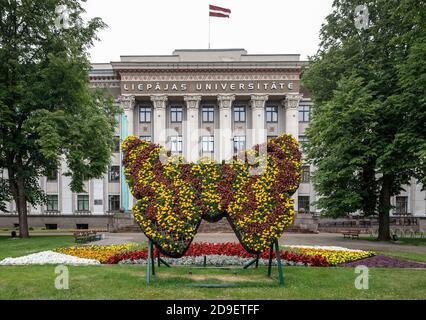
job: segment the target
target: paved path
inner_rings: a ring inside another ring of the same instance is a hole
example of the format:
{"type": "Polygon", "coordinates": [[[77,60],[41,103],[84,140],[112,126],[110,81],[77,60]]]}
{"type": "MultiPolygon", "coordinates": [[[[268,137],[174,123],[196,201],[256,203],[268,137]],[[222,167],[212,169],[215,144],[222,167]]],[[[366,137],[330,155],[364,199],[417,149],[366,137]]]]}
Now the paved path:
{"type": "MultiPolygon", "coordinates": [[[[381,242],[351,239],[344,239],[341,234],[328,233],[312,234],[307,234],[287,233],[279,241],[281,245],[316,245],[339,246],[355,249],[369,250],[374,251],[390,251],[411,252],[426,253],[426,246],[399,245],[386,242],[381,242]]],[[[110,244],[121,244],[133,242],[139,243],[146,241],[146,237],[141,233],[105,233],[105,239],[95,242],[91,242],[91,244],[107,245],[110,244]]],[[[213,243],[230,242],[239,242],[234,233],[202,233],[196,235],[194,242],[209,242],[213,243]]]]}

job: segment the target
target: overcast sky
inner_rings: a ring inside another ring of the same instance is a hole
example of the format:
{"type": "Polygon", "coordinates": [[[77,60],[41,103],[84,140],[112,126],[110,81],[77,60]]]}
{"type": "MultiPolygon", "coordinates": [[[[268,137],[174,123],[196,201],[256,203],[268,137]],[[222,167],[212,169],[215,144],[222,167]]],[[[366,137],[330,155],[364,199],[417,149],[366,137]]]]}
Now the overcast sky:
{"type": "Polygon", "coordinates": [[[209,28],[208,5],[211,4],[231,9],[232,11],[230,19],[222,18],[211,18],[211,48],[245,48],[249,54],[298,53],[305,59],[316,52],[319,42],[319,30],[326,16],[331,12],[333,0],[160,0],[88,0],[84,6],[89,17],[100,17],[110,26],[99,34],[100,40],[90,52],[92,62],[103,62],[118,61],[121,55],[170,55],[174,49],[207,49],[209,28]]]}

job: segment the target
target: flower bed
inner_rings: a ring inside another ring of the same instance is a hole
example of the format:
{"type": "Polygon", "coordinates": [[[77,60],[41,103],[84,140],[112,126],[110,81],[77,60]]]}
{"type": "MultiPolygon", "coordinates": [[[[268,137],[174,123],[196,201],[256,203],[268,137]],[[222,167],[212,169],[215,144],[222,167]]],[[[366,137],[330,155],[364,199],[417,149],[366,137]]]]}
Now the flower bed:
{"type": "MultiPolygon", "coordinates": [[[[217,244],[207,243],[192,243],[188,249],[184,257],[175,259],[171,258],[164,259],[171,264],[180,265],[189,265],[187,264],[199,265],[203,264],[206,255],[208,265],[243,265],[257,256],[247,252],[240,244],[232,243],[221,243],[217,244]]],[[[324,257],[318,256],[314,256],[281,250],[279,254],[285,265],[294,265],[319,266],[325,267],[329,265],[324,257]]],[[[119,253],[109,258],[106,263],[110,264],[125,263],[146,263],[148,252],[145,248],[144,250],[137,250],[119,253]]],[[[263,265],[268,265],[269,251],[266,251],[260,254],[259,264],[263,265]]],[[[273,256],[275,262],[276,255],[274,251],[273,256]]],[[[154,250],[154,256],[158,253],[154,250]]]]}
{"type": "Polygon", "coordinates": [[[130,250],[135,247],[135,244],[125,244],[123,245],[111,245],[103,246],[99,245],[85,246],[77,246],[65,248],[61,248],[54,250],[57,252],[77,257],[89,259],[94,259],[104,264],[110,257],[115,255],[121,252],[130,250]]]}
{"type": "Polygon", "coordinates": [[[56,264],[81,265],[96,265],[100,264],[99,260],[82,258],[74,256],[56,252],[50,251],[44,251],[19,257],[15,258],[6,258],[0,261],[0,265],[33,265],[56,264]]]}
{"type": "Polygon", "coordinates": [[[305,255],[315,257],[319,256],[325,259],[329,265],[334,266],[344,263],[361,260],[375,255],[375,253],[370,251],[366,251],[349,249],[340,247],[326,248],[317,247],[299,246],[293,246],[292,248],[305,255]]]}
{"type": "MultiPolygon", "coordinates": [[[[148,253],[147,249],[135,250],[137,244],[126,244],[122,245],[107,245],[77,246],[57,249],[53,251],[47,251],[16,258],[7,258],[0,261],[0,265],[52,264],[146,264],[148,253]]],[[[192,243],[184,256],[179,258],[161,257],[168,263],[172,265],[189,265],[200,266],[205,264],[211,266],[241,266],[254,259],[256,255],[249,253],[238,243],[192,243]]],[[[325,267],[339,265],[367,258],[375,255],[373,252],[336,247],[324,247],[292,246],[287,250],[280,250],[280,255],[283,265],[314,266],[325,267]]],[[[269,249],[259,254],[259,265],[269,265],[269,249]]],[[[276,255],[274,250],[273,255],[273,264],[276,265],[276,255]]],[[[154,249],[154,256],[157,256],[157,249],[154,249]]]]}

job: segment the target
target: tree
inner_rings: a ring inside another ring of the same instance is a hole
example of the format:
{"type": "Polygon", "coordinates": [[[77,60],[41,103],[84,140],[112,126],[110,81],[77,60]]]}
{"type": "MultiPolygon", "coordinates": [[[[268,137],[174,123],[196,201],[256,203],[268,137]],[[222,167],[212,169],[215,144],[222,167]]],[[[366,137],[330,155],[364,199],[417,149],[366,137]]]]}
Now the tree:
{"type": "Polygon", "coordinates": [[[321,41],[320,48],[304,72],[302,80],[312,95],[315,106],[311,125],[307,132],[309,140],[307,147],[308,157],[318,168],[313,179],[316,188],[321,197],[317,205],[330,215],[339,216],[361,210],[366,215],[379,214],[379,240],[390,240],[389,215],[391,207],[390,199],[415,177],[425,183],[425,111],[425,34],[426,8],[425,1],[409,0],[394,1],[376,0],[365,1],[347,0],[336,0],[333,5],[334,11],[328,16],[320,34],[321,41]],[[357,28],[356,7],[365,3],[368,9],[368,18],[364,9],[362,13],[365,18],[363,28],[357,28]]]}
{"type": "Polygon", "coordinates": [[[64,174],[71,177],[71,189],[76,192],[83,192],[83,182],[87,179],[101,177],[108,167],[114,144],[113,137],[116,122],[115,118],[119,110],[112,103],[112,99],[102,92],[90,90],[88,73],[91,67],[89,61],[87,51],[96,39],[96,32],[106,25],[97,17],[84,24],[81,15],[84,11],[79,0],[0,0],[0,168],[6,169],[6,175],[0,178],[0,201],[14,199],[19,217],[20,237],[28,237],[27,206],[45,203],[45,196],[38,183],[40,177],[48,174],[57,169],[63,160],[70,170],[64,174]],[[58,5],[66,5],[69,11],[59,17],[58,5]]]}

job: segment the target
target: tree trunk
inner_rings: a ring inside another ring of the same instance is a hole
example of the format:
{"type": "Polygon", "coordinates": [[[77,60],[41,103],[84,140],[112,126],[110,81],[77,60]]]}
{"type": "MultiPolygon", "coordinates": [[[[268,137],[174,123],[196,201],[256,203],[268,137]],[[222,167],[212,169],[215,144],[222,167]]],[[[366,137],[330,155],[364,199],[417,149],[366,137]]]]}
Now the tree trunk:
{"type": "Polygon", "coordinates": [[[27,203],[25,193],[25,189],[24,178],[22,177],[17,176],[16,178],[17,192],[17,196],[15,199],[15,201],[17,208],[19,220],[19,229],[20,233],[19,234],[20,238],[28,238],[29,236],[28,224],[27,217],[27,203]]]}
{"type": "Polygon", "coordinates": [[[362,211],[365,216],[372,216],[376,214],[377,202],[376,180],[374,167],[375,165],[375,161],[371,159],[363,169],[362,174],[361,186],[362,198],[362,211]]]}
{"type": "Polygon", "coordinates": [[[387,241],[391,240],[390,233],[390,219],[389,214],[391,207],[390,201],[391,195],[392,177],[389,175],[383,175],[382,187],[380,192],[379,203],[379,225],[378,240],[383,241],[387,241]]]}

